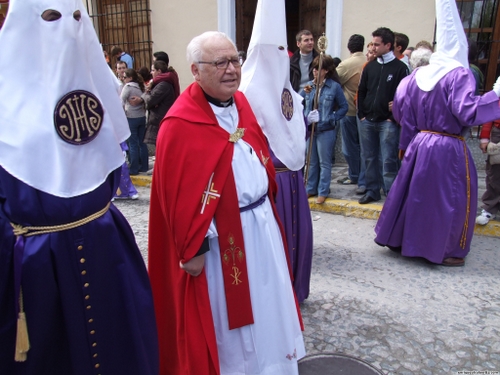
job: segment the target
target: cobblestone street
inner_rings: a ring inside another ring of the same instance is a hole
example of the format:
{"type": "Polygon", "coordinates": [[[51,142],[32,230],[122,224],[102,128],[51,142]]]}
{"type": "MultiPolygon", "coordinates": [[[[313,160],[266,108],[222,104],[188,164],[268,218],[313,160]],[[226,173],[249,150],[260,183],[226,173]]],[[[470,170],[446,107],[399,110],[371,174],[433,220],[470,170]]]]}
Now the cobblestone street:
{"type": "MultiPolygon", "coordinates": [[[[357,357],[368,362],[388,375],[397,374],[456,374],[460,371],[489,371],[500,374],[500,261],[498,255],[500,240],[496,237],[474,236],[472,249],[463,268],[447,268],[429,264],[425,260],[405,258],[373,243],[375,221],[316,212],[314,224],[314,255],[310,297],[301,305],[305,326],[304,336],[308,354],[331,352],[342,353],[357,357]]],[[[136,201],[116,201],[116,205],[126,216],[135,232],[140,249],[146,260],[149,196],[149,188],[138,187],[140,199],[136,201]]]]}

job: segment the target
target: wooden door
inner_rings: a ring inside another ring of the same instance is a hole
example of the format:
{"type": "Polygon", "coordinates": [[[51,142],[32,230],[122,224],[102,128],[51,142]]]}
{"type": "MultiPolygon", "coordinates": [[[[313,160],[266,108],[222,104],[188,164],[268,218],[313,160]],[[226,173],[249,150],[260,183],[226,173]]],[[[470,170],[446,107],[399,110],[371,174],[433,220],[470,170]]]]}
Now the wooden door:
{"type": "Polygon", "coordinates": [[[237,0],[236,5],[236,43],[238,50],[247,51],[250,41],[252,32],[256,9],[257,4],[257,0],[237,0]]]}
{"type": "MultiPolygon", "coordinates": [[[[293,52],[297,49],[295,36],[299,31],[305,29],[309,30],[313,33],[315,40],[325,32],[326,16],[326,0],[286,0],[285,4],[286,10],[287,36],[288,48],[293,52]]],[[[238,49],[246,51],[250,41],[257,3],[257,0],[236,0],[236,42],[238,49]]]]}
{"type": "Polygon", "coordinates": [[[313,34],[315,42],[317,41],[319,36],[323,35],[325,31],[326,23],[326,0],[301,0],[300,3],[300,9],[299,13],[300,17],[300,26],[298,31],[305,29],[311,31],[313,34]]]}

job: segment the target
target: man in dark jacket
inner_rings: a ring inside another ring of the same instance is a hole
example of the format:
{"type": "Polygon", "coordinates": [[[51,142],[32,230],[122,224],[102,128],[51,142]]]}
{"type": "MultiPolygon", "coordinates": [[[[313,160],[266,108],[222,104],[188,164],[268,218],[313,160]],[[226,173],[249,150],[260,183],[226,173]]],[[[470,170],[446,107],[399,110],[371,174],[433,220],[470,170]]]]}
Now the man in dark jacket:
{"type": "Polygon", "coordinates": [[[300,92],[305,86],[307,82],[313,80],[312,66],[312,62],[318,54],[314,48],[314,38],[312,34],[309,30],[302,30],[296,35],[297,47],[299,48],[290,58],[290,80],[292,87],[296,92],[300,92]]]}
{"type": "Polygon", "coordinates": [[[362,154],[362,161],[365,165],[366,194],[360,198],[359,203],[364,204],[381,200],[380,190],[381,186],[387,195],[399,170],[398,149],[400,127],[395,121],[392,115],[392,102],[397,87],[401,80],[409,74],[407,66],[393,54],[395,34],[388,28],[379,28],[372,33],[373,48],[377,58],[366,65],[362,73],[358,91],[357,114],[360,120],[359,131],[362,154]],[[379,167],[379,159],[383,164],[379,167]],[[382,169],[382,176],[379,175],[382,169]]]}

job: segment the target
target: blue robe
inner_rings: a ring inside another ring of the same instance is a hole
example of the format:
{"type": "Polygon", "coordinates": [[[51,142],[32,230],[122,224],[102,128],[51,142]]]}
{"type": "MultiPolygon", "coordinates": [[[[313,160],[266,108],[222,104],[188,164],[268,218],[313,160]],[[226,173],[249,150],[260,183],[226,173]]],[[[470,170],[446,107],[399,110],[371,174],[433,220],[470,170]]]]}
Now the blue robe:
{"type": "Polygon", "coordinates": [[[117,188],[120,177],[120,169],[109,175],[106,181],[94,191],[73,198],[59,198],[32,188],[15,178],[0,166],[0,373],[12,375],[21,374],[46,375],[134,374],[157,374],[159,370],[156,327],[151,290],[146,269],[131,229],[126,220],[114,205],[101,217],[79,227],[55,233],[25,237],[21,284],[29,338],[31,346],[25,362],[14,362],[16,327],[16,305],[13,256],[16,239],[9,222],[29,226],[49,226],[73,222],[97,212],[107,205],[117,188]]]}

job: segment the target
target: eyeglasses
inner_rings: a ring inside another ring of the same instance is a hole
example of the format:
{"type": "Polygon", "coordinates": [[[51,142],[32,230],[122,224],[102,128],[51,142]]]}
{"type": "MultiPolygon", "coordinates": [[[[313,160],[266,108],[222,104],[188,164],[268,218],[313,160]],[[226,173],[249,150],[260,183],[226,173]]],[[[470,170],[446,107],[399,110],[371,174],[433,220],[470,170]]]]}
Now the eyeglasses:
{"type": "Polygon", "coordinates": [[[218,69],[222,69],[224,70],[228,68],[230,62],[232,64],[234,68],[237,68],[241,66],[241,63],[238,57],[233,57],[235,58],[227,59],[227,58],[214,61],[210,62],[202,61],[198,61],[199,64],[209,64],[214,66],[218,69]]]}

